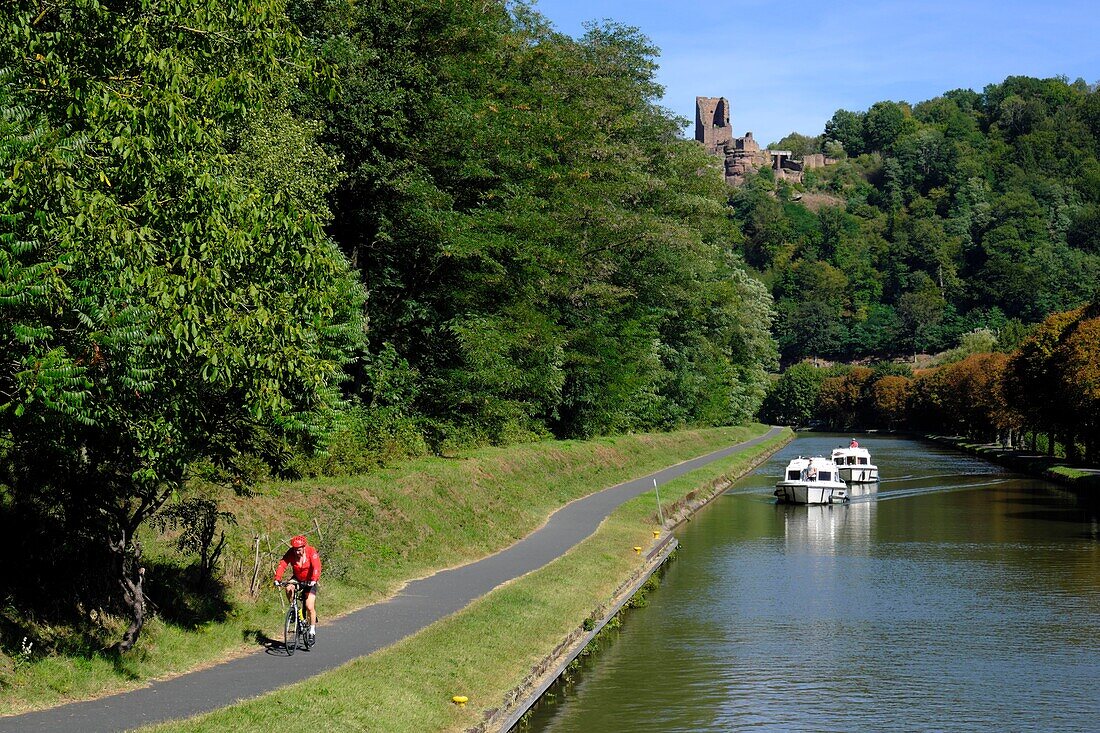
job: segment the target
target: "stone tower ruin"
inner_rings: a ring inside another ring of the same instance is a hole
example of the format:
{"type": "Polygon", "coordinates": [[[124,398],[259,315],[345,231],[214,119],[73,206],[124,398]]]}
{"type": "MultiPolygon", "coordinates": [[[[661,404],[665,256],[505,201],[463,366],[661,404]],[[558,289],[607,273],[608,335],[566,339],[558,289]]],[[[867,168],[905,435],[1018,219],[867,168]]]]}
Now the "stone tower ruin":
{"type": "Polygon", "coordinates": [[[730,122],[728,101],[724,98],[696,97],[696,124],[695,139],[701,142],[712,152],[716,152],[732,139],[732,128],[730,122]]]}
{"type": "Polygon", "coordinates": [[[805,160],[792,160],[790,151],[783,151],[762,149],[754,139],[752,133],[748,132],[742,137],[734,138],[730,121],[728,100],[723,97],[719,98],[696,96],[696,122],[695,139],[703,144],[708,151],[723,158],[725,179],[731,184],[740,185],[749,171],[756,170],[763,166],[770,166],[778,178],[793,181],[802,181],[803,169],[818,168],[837,161],[819,154],[807,156],[805,160]]]}

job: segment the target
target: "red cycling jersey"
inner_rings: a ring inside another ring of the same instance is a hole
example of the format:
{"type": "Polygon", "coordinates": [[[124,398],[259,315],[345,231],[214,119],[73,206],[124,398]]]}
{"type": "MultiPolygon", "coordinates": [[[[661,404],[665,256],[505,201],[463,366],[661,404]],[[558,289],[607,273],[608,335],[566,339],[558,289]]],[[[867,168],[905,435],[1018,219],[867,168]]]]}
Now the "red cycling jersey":
{"type": "Polygon", "coordinates": [[[319,580],[321,569],[321,563],[318,551],[313,547],[308,545],[299,551],[294,548],[288,550],[278,564],[275,574],[275,580],[280,579],[288,565],[292,567],[295,579],[301,582],[315,582],[319,580]]]}

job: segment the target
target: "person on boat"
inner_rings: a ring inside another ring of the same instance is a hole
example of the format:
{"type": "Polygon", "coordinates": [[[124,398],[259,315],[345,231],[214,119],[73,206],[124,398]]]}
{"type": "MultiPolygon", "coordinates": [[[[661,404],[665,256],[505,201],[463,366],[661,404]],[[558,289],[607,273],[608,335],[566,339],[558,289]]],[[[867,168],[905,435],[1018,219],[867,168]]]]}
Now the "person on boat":
{"type": "Polygon", "coordinates": [[[852,438],[851,440],[850,438],[850,448],[858,448],[859,446],[858,442],[856,439],[852,438]]]}

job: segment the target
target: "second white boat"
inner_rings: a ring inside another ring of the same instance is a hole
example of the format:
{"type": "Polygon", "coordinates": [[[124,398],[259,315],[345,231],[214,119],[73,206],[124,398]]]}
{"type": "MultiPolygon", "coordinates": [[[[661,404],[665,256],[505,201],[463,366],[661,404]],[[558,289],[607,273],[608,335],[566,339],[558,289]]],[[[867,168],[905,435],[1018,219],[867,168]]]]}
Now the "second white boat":
{"type": "Polygon", "coordinates": [[[878,467],[871,462],[871,458],[868,450],[860,447],[854,440],[849,447],[839,447],[832,450],[831,459],[836,463],[840,479],[850,483],[858,483],[877,482],[879,478],[878,467]]]}

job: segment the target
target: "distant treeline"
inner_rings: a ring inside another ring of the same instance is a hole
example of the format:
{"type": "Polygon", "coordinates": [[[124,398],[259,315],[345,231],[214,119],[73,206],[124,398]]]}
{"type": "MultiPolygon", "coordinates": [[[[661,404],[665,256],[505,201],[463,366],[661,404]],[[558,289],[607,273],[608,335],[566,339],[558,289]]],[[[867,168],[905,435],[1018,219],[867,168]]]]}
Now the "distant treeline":
{"type": "Polygon", "coordinates": [[[775,183],[769,170],[748,181],[733,200],[745,234],[744,256],[769,282],[779,315],[776,332],[785,364],[812,357],[844,361],[938,351],[955,346],[962,334],[978,329],[1019,331],[1020,325],[1034,325],[1051,313],[1078,307],[1093,296],[1100,278],[1100,91],[1083,81],[1011,77],[980,92],[958,89],[915,105],[883,100],[863,112],[837,111],[819,136],[790,135],[777,144],[796,153],[821,152],[842,159],[838,165],[806,172],[804,184],[775,183]],[[812,211],[796,201],[798,197],[812,203],[812,211]]]}
{"type": "Polygon", "coordinates": [[[1100,300],[1086,307],[1049,316],[1012,352],[957,353],[958,360],[935,368],[913,371],[897,364],[881,363],[872,368],[862,367],[819,369],[805,362],[791,367],[772,385],[761,411],[766,420],[793,425],[812,425],[835,430],[887,429],[958,435],[978,440],[1034,448],[1040,443],[1051,453],[1058,444],[1070,460],[1100,461],[1100,300]]]}

